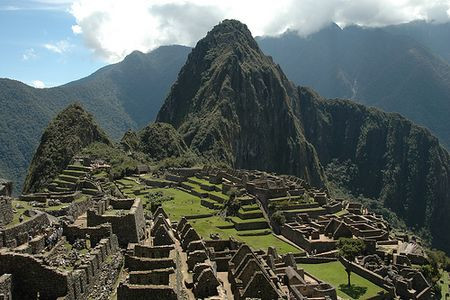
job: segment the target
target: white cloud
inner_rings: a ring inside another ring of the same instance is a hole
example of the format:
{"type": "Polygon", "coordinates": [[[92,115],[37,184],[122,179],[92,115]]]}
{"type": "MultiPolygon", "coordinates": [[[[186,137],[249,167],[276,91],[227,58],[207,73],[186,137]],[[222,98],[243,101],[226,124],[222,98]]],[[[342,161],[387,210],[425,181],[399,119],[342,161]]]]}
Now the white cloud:
{"type": "Polygon", "coordinates": [[[33,59],[37,57],[37,55],[34,49],[32,48],[28,48],[30,49],[26,49],[24,53],[22,55],[22,60],[27,61],[33,59]]]}
{"type": "Polygon", "coordinates": [[[36,88],[41,88],[39,89],[45,88],[45,86],[44,82],[43,82],[39,80],[35,80],[33,81],[32,82],[32,86],[36,88]]]}
{"type": "Polygon", "coordinates": [[[72,28],[73,32],[82,36],[86,45],[99,56],[110,62],[118,61],[134,50],[148,51],[164,44],[183,44],[192,46],[216,24],[226,18],[234,18],[246,23],[254,35],[274,35],[282,33],[287,29],[293,29],[304,35],[315,32],[331,22],[335,22],[343,26],[354,24],[369,26],[379,26],[402,23],[419,19],[429,21],[445,22],[450,20],[450,0],[279,0],[275,1],[271,0],[247,1],[237,0],[81,0],[75,0],[70,10],[77,22],[72,28]]]}
{"type": "Polygon", "coordinates": [[[74,46],[68,42],[70,41],[64,40],[62,40],[55,43],[48,43],[43,45],[43,47],[50,51],[60,54],[70,51],[70,49],[74,46]]]}
{"type": "Polygon", "coordinates": [[[73,25],[71,28],[73,33],[76,34],[81,34],[82,32],[82,28],[78,25],[73,25]]]}

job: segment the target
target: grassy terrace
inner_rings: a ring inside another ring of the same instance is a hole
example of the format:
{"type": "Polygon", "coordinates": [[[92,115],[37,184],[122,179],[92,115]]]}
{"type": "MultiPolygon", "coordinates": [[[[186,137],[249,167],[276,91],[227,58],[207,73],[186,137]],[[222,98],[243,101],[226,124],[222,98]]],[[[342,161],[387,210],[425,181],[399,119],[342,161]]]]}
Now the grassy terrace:
{"type": "Polygon", "coordinates": [[[247,223],[262,222],[266,222],[266,219],[264,217],[248,219],[242,219],[238,217],[231,217],[231,219],[233,222],[240,223],[247,223]]]}
{"type": "Polygon", "coordinates": [[[201,199],[190,194],[180,190],[172,188],[167,189],[161,188],[151,189],[152,193],[153,192],[161,191],[165,195],[171,196],[175,199],[163,202],[162,206],[168,215],[170,219],[178,221],[184,216],[198,215],[209,214],[213,214],[217,211],[212,210],[201,205],[201,199]]]}
{"type": "Polygon", "coordinates": [[[449,276],[448,272],[444,271],[442,271],[442,276],[439,282],[439,283],[441,287],[441,298],[444,299],[446,294],[449,293],[449,276]]]}
{"type": "MultiPolygon", "coordinates": [[[[324,211],[326,210],[322,207],[316,207],[314,208],[308,208],[298,209],[288,210],[289,212],[296,213],[312,212],[317,211],[324,211]]],[[[287,210],[286,208],[285,210],[287,210]]]]}
{"type": "Polygon", "coordinates": [[[242,236],[243,233],[247,234],[256,233],[261,233],[264,231],[258,230],[254,230],[238,231],[233,228],[221,229],[216,226],[222,226],[233,225],[218,216],[213,216],[213,217],[191,220],[190,223],[203,238],[209,239],[211,233],[215,233],[219,234],[221,238],[226,239],[232,236],[236,239],[245,242],[255,249],[262,249],[266,251],[269,246],[276,247],[280,253],[286,253],[290,252],[295,253],[299,253],[303,251],[278,238],[274,234],[269,234],[254,236],[242,236]]]}
{"type": "Polygon", "coordinates": [[[213,184],[208,181],[209,180],[199,178],[197,177],[189,177],[188,179],[195,182],[199,184],[201,184],[209,186],[215,186],[219,188],[221,191],[222,187],[222,184],[213,184]]]}
{"type": "Polygon", "coordinates": [[[344,215],[348,213],[348,211],[344,209],[345,210],[342,210],[334,214],[335,216],[339,217],[344,215]]]}
{"type": "MultiPolygon", "coordinates": [[[[213,210],[201,205],[201,199],[186,192],[173,188],[155,188],[147,189],[137,183],[130,178],[124,178],[115,182],[123,193],[128,197],[136,197],[138,195],[147,202],[146,193],[162,192],[164,196],[170,196],[174,199],[162,202],[162,206],[171,220],[176,221],[180,220],[183,216],[206,215],[214,215],[206,218],[192,219],[189,221],[199,234],[206,239],[209,239],[211,233],[217,233],[222,238],[226,239],[232,236],[236,239],[248,243],[252,248],[266,250],[270,246],[276,247],[280,253],[287,253],[289,252],[298,253],[302,252],[302,250],[278,238],[270,232],[270,228],[251,230],[236,230],[233,223],[229,222],[218,216],[214,216],[218,210],[213,210]],[[216,226],[221,226],[226,228],[219,228],[216,226]],[[139,191],[139,193],[134,192],[139,191]]],[[[226,200],[229,197],[219,192],[211,192],[202,190],[198,184],[213,185],[206,180],[195,177],[188,178],[193,182],[184,182],[196,191],[213,194],[226,200]]],[[[238,217],[232,217],[234,222],[241,223],[266,222],[265,218],[242,219],[238,217]]],[[[261,208],[256,204],[242,206],[250,212],[258,211],[261,208]]],[[[209,201],[219,203],[210,199],[206,199],[209,201]]],[[[214,185],[216,186],[221,189],[221,185],[214,185]]]]}
{"type": "Polygon", "coordinates": [[[298,264],[298,267],[302,268],[307,272],[320,279],[332,285],[336,288],[338,296],[344,299],[367,299],[374,296],[379,292],[384,290],[376,285],[360,276],[352,272],[351,275],[351,287],[347,287],[347,274],[343,265],[338,261],[334,262],[319,264],[298,264]]]}

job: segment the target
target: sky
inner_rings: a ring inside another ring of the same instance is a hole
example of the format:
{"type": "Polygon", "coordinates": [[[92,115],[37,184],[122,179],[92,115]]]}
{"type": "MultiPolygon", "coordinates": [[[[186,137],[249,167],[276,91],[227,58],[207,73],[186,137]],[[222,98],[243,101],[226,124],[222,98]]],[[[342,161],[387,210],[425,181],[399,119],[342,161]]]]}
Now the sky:
{"type": "Polygon", "coordinates": [[[134,50],[147,52],[162,45],[177,44],[192,46],[215,25],[225,18],[234,18],[246,23],[254,36],[271,35],[279,35],[289,29],[298,31],[299,35],[306,36],[317,31],[334,21],[342,27],[353,24],[375,27],[409,22],[415,20],[424,20],[430,22],[450,22],[450,0],[264,0],[92,0],[0,0],[0,76],[18,80],[38,88],[57,86],[86,76],[105,65],[118,62],[134,50]]]}

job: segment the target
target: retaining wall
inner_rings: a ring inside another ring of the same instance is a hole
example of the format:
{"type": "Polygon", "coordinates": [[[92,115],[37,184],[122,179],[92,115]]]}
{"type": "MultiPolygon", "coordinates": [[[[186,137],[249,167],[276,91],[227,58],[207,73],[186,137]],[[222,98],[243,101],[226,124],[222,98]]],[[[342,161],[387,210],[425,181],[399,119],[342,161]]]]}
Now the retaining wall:
{"type": "Polygon", "coordinates": [[[37,212],[37,214],[28,220],[27,220],[12,227],[6,228],[0,231],[0,247],[5,247],[14,248],[27,242],[28,242],[29,234],[40,230],[49,226],[50,223],[48,218],[45,214],[41,212],[37,212]]]}

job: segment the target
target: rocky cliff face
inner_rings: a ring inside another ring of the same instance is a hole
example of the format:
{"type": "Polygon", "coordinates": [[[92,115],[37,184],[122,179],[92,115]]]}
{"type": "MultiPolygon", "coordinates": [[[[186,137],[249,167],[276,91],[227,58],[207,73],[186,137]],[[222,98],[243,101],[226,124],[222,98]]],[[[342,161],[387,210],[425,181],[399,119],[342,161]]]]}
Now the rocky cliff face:
{"type": "Polygon", "coordinates": [[[88,113],[78,104],[72,104],[57,115],[51,122],[43,133],[40,143],[31,163],[25,182],[23,191],[26,193],[42,190],[57,175],[65,169],[74,155],[78,153],[83,148],[94,142],[100,142],[110,145],[111,143],[105,133],[95,123],[92,116],[88,113]]]}
{"type": "Polygon", "coordinates": [[[350,175],[350,187],[353,192],[383,201],[385,206],[391,209],[411,227],[430,229],[434,245],[450,252],[450,237],[446,231],[450,226],[450,155],[439,143],[438,139],[431,135],[429,131],[412,123],[398,114],[386,113],[345,100],[324,100],[307,88],[299,88],[300,108],[299,113],[305,129],[305,136],[315,147],[322,163],[326,165],[333,160],[340,162],[351,162],[355,167],[350,175]]]}
{"type": "Polygon", "coordinates": [[[276,64],[262,53],[246,26],[237,21],[225,20],[210,31],[204,39],[200,40],[190,55],[186,64],[179,73],[178,78],[157,117],[157,121],[170,123],[181,133],[188,146],[209,159],[224,162],[238,168],[261,169],[283,173],[296,174],[305,178],[316,186],[323,186],[325,181],[323,171],[314,148],[304,137],[301,124],[294,111],[298,96],[296,90],[276,64]]]}

